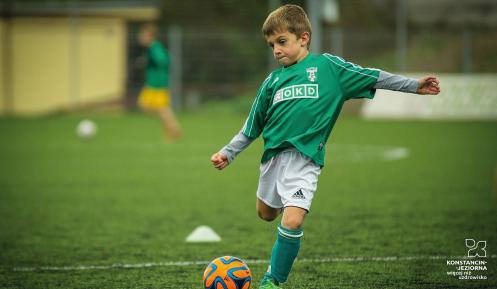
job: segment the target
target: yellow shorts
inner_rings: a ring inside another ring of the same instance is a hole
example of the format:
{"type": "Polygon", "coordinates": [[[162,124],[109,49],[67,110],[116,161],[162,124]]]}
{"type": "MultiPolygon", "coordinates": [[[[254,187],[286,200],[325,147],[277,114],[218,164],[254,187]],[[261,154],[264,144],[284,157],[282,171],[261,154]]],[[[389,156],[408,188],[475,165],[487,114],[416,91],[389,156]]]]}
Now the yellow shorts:
{"type": "Polygon", "coordinates": [[[170,98],[168,89],[157,89],[148,87],[144,87],[141,91],[140,96],[139,94],[138,104],[141,108],[153,110],[161,109],[170,105],[170,98]]]}

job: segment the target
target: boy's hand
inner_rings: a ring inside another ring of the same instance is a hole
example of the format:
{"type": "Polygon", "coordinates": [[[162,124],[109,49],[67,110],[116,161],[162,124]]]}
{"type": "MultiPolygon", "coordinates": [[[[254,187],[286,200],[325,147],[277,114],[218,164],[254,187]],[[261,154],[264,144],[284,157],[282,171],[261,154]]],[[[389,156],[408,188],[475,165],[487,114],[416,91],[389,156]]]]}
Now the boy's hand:
{"type": "Polygon", "coordinates": [[[220,170],[224,169],[229,163],[227,157],[224,155],[218,152],[218,153],[213,154],[211,158],[211,162],[213,163],[214,167],[220,170]]]}
{"type": "Polygon", "coordinates": [[[431,75],[423,77],[419,80],[419,84],[418,88],[416,92],[418,94],[426,94],[435,95],[439,93],[440,92],[439,81],[435,76],[431,75]]]}

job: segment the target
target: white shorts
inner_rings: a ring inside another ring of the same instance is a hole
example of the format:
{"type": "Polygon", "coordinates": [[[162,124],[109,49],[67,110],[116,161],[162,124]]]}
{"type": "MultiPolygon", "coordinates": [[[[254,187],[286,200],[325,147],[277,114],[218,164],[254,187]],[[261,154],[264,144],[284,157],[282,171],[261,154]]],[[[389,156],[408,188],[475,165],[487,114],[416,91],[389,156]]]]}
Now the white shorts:
{"type": "Polygon", "coordinates": [[[257,198],[272,208],[282,208],[292,206],[302,208],[309,211],[315,191],[316,193],[318,177],[321,171],[321,167],[317,165],[309,158],[303,155],[293,148],[279,153],[268,161],[260,165],[260,175],[257,193],[257,198]]]}

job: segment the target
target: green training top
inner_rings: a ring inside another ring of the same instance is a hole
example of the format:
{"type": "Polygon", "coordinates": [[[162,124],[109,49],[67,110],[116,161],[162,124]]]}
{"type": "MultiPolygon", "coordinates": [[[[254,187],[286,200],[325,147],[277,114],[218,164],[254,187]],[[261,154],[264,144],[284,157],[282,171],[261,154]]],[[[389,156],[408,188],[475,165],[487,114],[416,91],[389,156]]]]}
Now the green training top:
{"type": "Polygon", "coordinates": [[[379,76],[379,70],[361,67],[330,54],[314,55],[309,53],[304,59],[297,63],[288,67],[281,67],[270,74],[264,81],[260,87],[248,117],[242,130],[243,134],[250,138],[256,138],[262,133],[264,141],[264,151],[261,162],[265,162],[280,152],[288,148],[293,147],[319,165],[324,166],[325,145],[341,110],[343,104],[346,100],[356,98],[373,98],[375,93],[374,87],[379,76]]]}
{"type": "Polygon", "coordinates": [[[149,87],[156,88],[168,88],[169,84],[169,64],[170,60],[166,49],[162,45],[159,41],[153,41],[149,47],[147,51],[147,65],[145,73],[145,85],[149,87]]]}

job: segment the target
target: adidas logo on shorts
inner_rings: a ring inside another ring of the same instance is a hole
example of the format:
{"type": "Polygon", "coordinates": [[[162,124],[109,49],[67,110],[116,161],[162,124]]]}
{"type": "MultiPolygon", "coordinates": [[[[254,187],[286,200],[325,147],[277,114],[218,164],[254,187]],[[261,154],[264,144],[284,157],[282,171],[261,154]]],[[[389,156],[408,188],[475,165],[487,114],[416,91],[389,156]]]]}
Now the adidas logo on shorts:
{"type": "Polygon", "coordinates": [[[301,189],[298,190],[298,191],[293,194],[291,198],[298,199],[305,199],[305,197],[301,189]]]}

